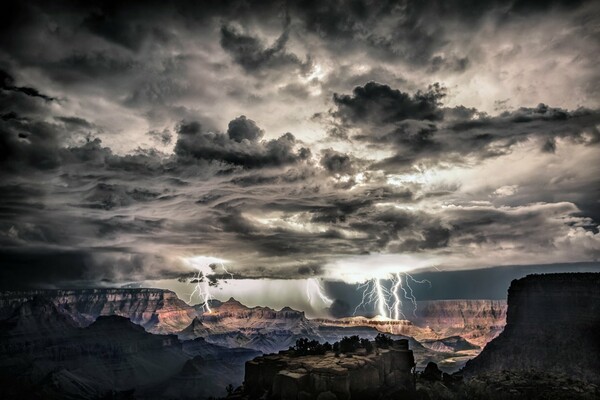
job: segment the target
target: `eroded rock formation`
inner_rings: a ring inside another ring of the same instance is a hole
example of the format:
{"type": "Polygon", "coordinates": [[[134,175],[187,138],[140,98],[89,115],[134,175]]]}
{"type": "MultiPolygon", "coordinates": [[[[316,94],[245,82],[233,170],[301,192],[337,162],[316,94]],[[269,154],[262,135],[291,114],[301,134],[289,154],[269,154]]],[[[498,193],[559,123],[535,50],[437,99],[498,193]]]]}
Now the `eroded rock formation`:
{"type": "Polygon", "coordinates": [[[0,319],[8,317],[22,304],[36,297],[42,297],[52,302],[64,312],[70,314],[79,326],[88,326],[100,316],[115,315],[126,317],[134,323],[142,326],[147,330],[154,333],[172,333],[177,332],[190,325],[196,314],[195,309],[184,302],[172,291],[160,289],[130,289],[112,288],[110,289],[51,290],[43,290],[16,292],[3,292],[0,296],[0,319]]]}
{"type": "Polygon", "coordinates": [[[400,340],[388,349],[378,349],[369,355],[362,349],[353,354],[345,354],[337,355],[330,351],[322,355],[312,355],[295,357],[291,352],[286,352],[260,357],[246,363],[245,386],[248,398],[258,398],[266,393],[267,398],[292,400],[299,399],[315,399],[327,396],[338,399],[365,398],[395,391],[414,391],[414,384],[412,370],[415,364],[412,351],[408,349],[408,340],[400,340]]]}
{"type": "MultiPolygon", "coordinates": [[[[482,347],[500,333],[505,326],[507,305],[505,300],[437,300],[433,301],[420,301],[413,321],[416,326],[430,329],[437,333],[440,338],[458,335],[472,343],[482,347]]],[[[416,339],[430,339],[430,337],[416,335],[416,339]]]]}

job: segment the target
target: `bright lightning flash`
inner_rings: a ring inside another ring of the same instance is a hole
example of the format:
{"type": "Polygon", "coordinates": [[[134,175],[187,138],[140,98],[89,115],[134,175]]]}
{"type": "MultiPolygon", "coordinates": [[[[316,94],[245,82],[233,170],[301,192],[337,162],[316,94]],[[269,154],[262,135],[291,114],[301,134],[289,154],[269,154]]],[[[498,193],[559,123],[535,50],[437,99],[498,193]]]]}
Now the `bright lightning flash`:
{"type": "Polygon", "coordinates": [[[199,300],[204,312],[211,313],[210,302],[213,298],[210,292],[211,283],[208,277],[208,275],[214,274],[214,270],[210,266],[218,263],[225,273],[229,275],[233,278],[233,274],[227,270],[224,263],[228,261],[213,257],[198,256],[189,258],[183,260],[197,271],[191,281],[193,284],[193,290],[189,295],[189,303],[191,304],[195,297],[199,300]]]}
{"type": "Polygon", "coordinates": [[[373,304],[377,310],[378,316],[384,319],[393,319],[397,320],[406,318],[402,310],[403,303],[403,299],[410,301],[413,307],[413,314],[416,318],[417,302],[412,288],[411,283],[424,284],[431,286],[431,282],[427,280],[416,280],[411,275],[406,272],[397,272],[389,276],[392,284],[390,289],[386,288],[382,283],[380,278],[374,278],[358,285],[357,290],[362,290],[362,298],[360,304],[355,308],[354,315],[361,308],[365,308],[368,304],[373,304]]]}
{"type": "Polygon", "coordinates": [[[325,291],[320,282],[320,281],[315,278],[311,278],[307,280],[306,288],[306,292],[309,304],[313,305],[312,304],[314,300],[319,300],[327,307],[331,306],[334,301],[325,295],[325,291]]]}

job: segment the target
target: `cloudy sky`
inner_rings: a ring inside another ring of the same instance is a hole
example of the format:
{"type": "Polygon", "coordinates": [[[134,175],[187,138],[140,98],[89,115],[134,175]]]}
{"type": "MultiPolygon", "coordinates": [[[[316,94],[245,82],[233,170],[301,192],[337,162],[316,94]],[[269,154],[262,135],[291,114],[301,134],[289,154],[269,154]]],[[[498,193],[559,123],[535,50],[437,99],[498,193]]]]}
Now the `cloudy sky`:
{"type": "MultiPolygon", "coordinates": [[[[594,1],[387,1],[166,1],[124,2],[28,1],[4,5],[0,21],[0,275],[4,289],[28,286],[63,287],[173,281],[191,276],[197,260],[221,259],[239,282],[319,279],[354,283],[400,271],[480,269],[493,266],[593,262],[600,259],[600,56],[600,5],[594,1]]],[[[232,278],[220,266],[212,267],[213,279],[232,278]]]]}

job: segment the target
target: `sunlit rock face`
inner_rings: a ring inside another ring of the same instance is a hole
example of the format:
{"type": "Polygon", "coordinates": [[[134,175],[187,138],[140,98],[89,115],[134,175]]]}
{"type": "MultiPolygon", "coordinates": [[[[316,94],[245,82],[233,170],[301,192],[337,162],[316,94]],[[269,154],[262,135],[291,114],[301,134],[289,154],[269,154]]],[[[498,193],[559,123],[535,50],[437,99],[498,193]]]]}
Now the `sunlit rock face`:
{"type": "Polygon", "coordinates": [[[206,338],[209,342],[228,347],[242,347],[254,349],[266,353],[271,353],[286,349],[302,337],[317,337],[317,325],[307,319],[304,312],[285,307],[280,310],[275,310],[268,307],[248,307],[232,298],[225,302],[213,303],[211,311],[202,313],[195,322],[179,333],[181,338],[192,338],[195,333],[206,338]]]}
{"type": "Polygon", "coordinates": [[[416,316],[413,320],[414,324],[424,328],[428,328],[434,331],[441,337],[460,335],[472,343],[482,347],[500,333],[505,326],[507,305],[505,300],[437,300],[433,301],[419,301],[416,316]]]}
{"type": "Polygon", "coordinates": [[[314,332],[314,326],[310,321],[306,319],[304,312],[295,310],[287,307],[277,311],[268,307],[255,307],[249,308],[231,297],[229,300],[211,309],[212,311],[203,313],[201,317],[202,323],[212,331],[216,333],[220,332],[237,331],[253,332],[278,331],[287,331],[293,334],[310,334],[314,332]]]}
{"type": "Polygon", "coordinates": [[[210,330],[203,324],[199,317],[195,317],[192,321],[189,326],[188,326],[178,333],[178,337],[183,340],[190,340],[201,337],[204,337],[210,334],[210,330]]]}
{"type": "Polygon", "coordinates": [[[444,300],[422,301],[417,302],[417,308],[414,314],[408,314],[404,320],[395,320],[378,317],[373,318],[359,317],[350,317],[338,319],[318,319],[314,321],[327,326],[369,326],[386,333],[411,336],[419,340],[429,340],[460,336],[477,346],[482,347],[500,333],[505,325],[506,315],[506,300],[483,300],[444,300]]]}
{"type": "Polygon", "coordinates": [[[531,275],[512,282],[508,294],[507,324],[503,332],[486,346],[479,356],[467,363],[464,371],[467,376],[485,372],[508,370],[523,370],[536,369],[548,372],[561,373],[600,383],[600,341],[597,336],[600,329],[600,273],[578,273],[576,274],[561,274],[531,275]]]}
{"type": "Polygon", "coordinates": [[[177,297],[175,293],[168,290],[158,289],[82,289],[80,290],[48,290],[17,292],[4,292],[0,298],[0,315],[7,317],[22,303],[32,299],[37,296],[42,296],[52,302],[64,312],[70,314],[79,326],[86,326],[93,322],[99,316],[116,315],[128,318],[134,323],[142,326],[150,332],[159,333],[171,333],[176,332],[190,325],[196,314],[196,310],[177,297]]]}
{"type": "Polygon", "coordinates": [[[382,392],[399,391],[411,392],[415,389],[411,371],[414,366],[414,358],[406,340],[401,340],[388,349],[380,349],[370,354],[360,351],[353,354],[342,354],[338,356],[331,352],[321,355],[295,357],[289,352],[260,357],[246,363],[245,386],[249,398],[257,398],[264,395],[268,398],[277,399],[331,398],[341,399],[378,397],[382,392]]]}
{"type": "Polygon", "coordinates": [[[358,316],[360,317],[349,317],[337,319],[318,319],[312,320],[323,326],[352,327],[357,327],[361,326],[374,328],[378,331],[391,334],[409,336],[419,339],[439,338],[439,334],[427,327],[422,327],[414,325],[410,320],[397,320],[385,319],[378,317],[370,318],[358,316]]]}

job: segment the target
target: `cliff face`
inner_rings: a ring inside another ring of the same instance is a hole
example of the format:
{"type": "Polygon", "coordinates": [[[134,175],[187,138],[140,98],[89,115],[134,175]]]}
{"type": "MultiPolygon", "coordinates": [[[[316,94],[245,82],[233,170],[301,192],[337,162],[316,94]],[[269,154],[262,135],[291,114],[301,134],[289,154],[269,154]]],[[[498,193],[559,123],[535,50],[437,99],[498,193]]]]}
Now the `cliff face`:
{"type": "Polygon", "coordinates": [[[286,307],[278,311],[267,307],[255,307],[251,308],[244,305],[231,297],[229,300],[215,307],[209,312],[203,313],[200,318],[203,324],[213,332],[218,333],[233,332],[242,331],[247,333],[284,332],[291,334],[312,334],[315,328],[311,322],[306,319],[304,312],[299,311],[286,307]]]}
{"type": "Polygon", "coordinates": [[[505,300],[438,300],[434,301],[419,301],[416,316],[413,320],[416,325],[429,328],[438,333],[439,337],[446,337],[459,335],[466,339],[470,342],[482,347],[500,333],[504,327],[506,319],[507,305],[505,300]]]}
{"type": "Polygon", "coordinates": [[[538,369],[544,371],[562,373],[600,383],[600,340],[598,334],[600,330],[600,274],[588,273],[533,275],[513,281],[508,292],[508,301],[507,324],[503,332],[486,346],[479,356],[467,363],[464,372],[467,376],[490,371],[538,369]]]}
{"type": "Polygon", "coordinates": [[[360,353],[336,356],[331,352],[321,355],[296,357],[286,352],[257,358],[246,363],[245,380],[245,389],[249,398],[257,398],[266,393],[266,398],[293,400],[297,399],[322,398],[341,399],[377,397],[384,392],[414,391],[414,384],[411,371],[414,366],[414,358],[406,340],[401,343],[386,349],[379,349],[372,354],[360,353]]]}
{"type": "Polygon", "coordinates": [[[229,300],[211,309],[211,312],[206,312],[202,314],[201,319],[205,325],[220,325],[225,328],[241,328],[259,330],[263,328],[275,329],[278,328],[292,330],[312,329],[309,322],[306,318],[304,312],[299,311],[286,307],[278,311],[267,307],[255,307],[251,308],[244,305],[232,297],[229,300]]]}
{"type": "Polygon", "coordinates": [[[21,304],[37,296],[46,298],[66,313],[70,314],[80,327],[86,326],[93,322],[98,316],[116,315],[128,318],[133,322],[144,327],[148,331],[156,333],[169,333],[176,332],[190,325],[196,314],[196,310],[178,298],[174,292],[160,289],[83,289],[79,290],[45,290],[18,292],[4,292],[0,297],[0,317],[7,318],[21,304]]]}
{"type": "Polygon", "coordinates": [[[378,331],[395,335],[409,336],[418,340],[434,338],[438,338],[440,334],[427,327],[421,327],[414,325],[411,321],[405,320],[395,320],[372,318],[360,317],[349,317],[338,319],[318,319],[312,320],[321,326],[328,327],[368,327],[373,328],[378,331]]]}
{"type": "Polygon", "coordinates": [[[286,349],[301,337],[315,337],[316,325],[306,319],[304,312],[299,311],[286,307],[280,310],[275,310],[268,307],[248,307],[231,297],[227,302],[212,303],[211,311],[202,313],[195,322],[179,333],[180,338],[189,338],[204,336],[209,342],[229,347],[244,347],[253,349],[266,353],[271,353],[286,349]]]}

